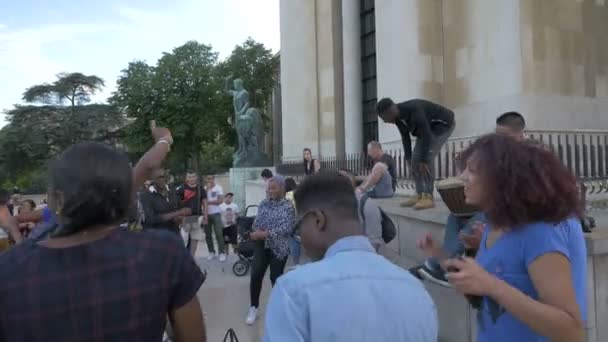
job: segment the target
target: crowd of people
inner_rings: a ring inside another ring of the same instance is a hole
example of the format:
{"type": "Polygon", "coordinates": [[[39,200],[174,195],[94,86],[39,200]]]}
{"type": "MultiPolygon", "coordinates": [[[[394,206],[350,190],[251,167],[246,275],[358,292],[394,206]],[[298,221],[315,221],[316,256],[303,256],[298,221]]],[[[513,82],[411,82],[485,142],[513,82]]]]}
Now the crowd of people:
{"type": "MultiPolygon", "coordinates": [[[[520,113],[511,112],[498,116],[495,132],[480,138],[459,155],[466,202],[479,210],[468,217],[449,216],[442,247],[429,235],[422,236],[417,245],[429,259],[408,271],[392,263],[380,252],[387,244],[386,217],[374,199],[392,197],[396,191],[395,162],[376,141],[368,143],[368,154],[375,163],[369,176],[359,181],[350,170],[323,170],[309,148],[303,150],[303,179],[300,184],[264,169],[267,196],[260,204],[248,237],[254,245],[250,282],[250,305],[245,321],[251,326],[259,316],[261,286],[268,268],[273,289],[265,312],[264,342],[307,341],[437,341],[439,329],[436,308],[422,280],[450,287],[464,295],[477,312],[477,341],[583,341],[586,316],[586,249],[580,222],[583,210],[576,178],[551,151],[524,138],[525,119],[520,113]],[[299,266],[302,250],[312,261],[299,266]],[[296,267],[284,272],[290,254],[296,267]]],[[[161,166],[174,141],[168,129],[153,125],[151,130],[155,143],[133,168],[124,153],[98,143],[81,143],[66,150],[49,165],[49,206],[41,208],[24,201],[19,213],[10,213],[8,192],[0,192],[0,227],[16,244],[0,255],[0,332],[4,341],[161,340],[168,325],[175,341],[206,341],[204,317],[197,293],[206,278],[194,258],[199,242],[205,237],[210,260],[225,261],[230,245],[237,246],[239,208],[211,175],[200,185],[197,173],[188,172],[182,185],[175,188],[168,185],[169,175],[161,166]]],[[[416,185],[416,195],[404,205],[420,210],[434,207],[434,159],[455,128],[454,112],[426,100],[412,100],[397,104],[386,98],[378,102],[378,114],[385,122],[395,124],[402,136],[405,155],[416,185]],[[418,138],[412,152],[410,136],[418,138]]]]}

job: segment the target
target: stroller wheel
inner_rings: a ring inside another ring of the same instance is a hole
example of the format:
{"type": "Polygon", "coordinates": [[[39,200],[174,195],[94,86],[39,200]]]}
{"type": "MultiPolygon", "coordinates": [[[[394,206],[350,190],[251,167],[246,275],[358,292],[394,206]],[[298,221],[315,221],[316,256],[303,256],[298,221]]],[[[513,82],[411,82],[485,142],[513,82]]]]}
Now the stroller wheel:
{"type": "Polygon", "coordinates": [[[233,268],[233,273],[237,276],[242,276],[246,275],[249,270],[250,265],[249,264],[249,263],[243,260],[239,260],[234,263],[232,270],[233,268]]]}

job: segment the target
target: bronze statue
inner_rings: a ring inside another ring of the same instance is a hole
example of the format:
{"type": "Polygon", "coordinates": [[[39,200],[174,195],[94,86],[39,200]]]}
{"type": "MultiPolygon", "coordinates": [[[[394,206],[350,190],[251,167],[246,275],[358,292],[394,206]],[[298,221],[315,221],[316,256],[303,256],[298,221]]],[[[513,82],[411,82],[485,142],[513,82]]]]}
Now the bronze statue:
{"type": "Polygon", "coordinates": [[[233,128],[236,129],[238,139],[236,151],[233,155],[233,167],[248,167],[265,166],[270,165],[270,161],[261,149],[263,144],[264,132],[264,125],[260,111],[250,106],[249,101],[249,94],[243,85],[243,81],[238,78],[233,81],[233,90],[230,86],[232,76],[225,78],[224,91],[225,94],[233,97],[233,106],[234,112],[229,121],[233,128]]]}

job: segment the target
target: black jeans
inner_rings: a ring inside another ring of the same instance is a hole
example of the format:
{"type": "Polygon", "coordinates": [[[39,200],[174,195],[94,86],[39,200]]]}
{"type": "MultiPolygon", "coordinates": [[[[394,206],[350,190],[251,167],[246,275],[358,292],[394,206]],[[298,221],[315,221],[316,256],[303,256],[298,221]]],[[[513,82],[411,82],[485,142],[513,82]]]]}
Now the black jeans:
{"type": "Polygon", "coordinates": [[[270,277],[273,287],[279,276],[283,274],[287,259],[288,258],[279,258],[274,255],[270,249],[264,247],[264,241],[256,241],[254,252],[254,258],[251,272],[250,287],[250,294],[251,306],[258,308],[259,306],[259,299],[265,274],[268,267],[270,267],[270,277]]]}

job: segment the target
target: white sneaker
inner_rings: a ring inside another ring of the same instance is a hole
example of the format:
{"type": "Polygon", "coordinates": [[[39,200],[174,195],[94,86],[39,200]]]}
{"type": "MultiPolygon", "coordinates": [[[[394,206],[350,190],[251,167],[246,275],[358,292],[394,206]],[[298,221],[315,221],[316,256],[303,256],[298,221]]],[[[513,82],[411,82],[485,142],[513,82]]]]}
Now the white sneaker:
{"type": "Polygon", "coordinates": [[[225,262],[226,260],[226,255],[224,253],[220,253],[222,254],[219,254],[219,261],[221,262],[225,262]]]}
{"type": "Polygon", "coordinates": [[[256,321],[258,313],[258,309],[254,307],[250,307],[247,315],[246,322],[247,325],[251,325],[256,321]]]}
{"type": "Polygon", "coordinates": [[[211,253],[207,258],[208,261],[211,261],[215,259],[215,254],[211,253]]]}

